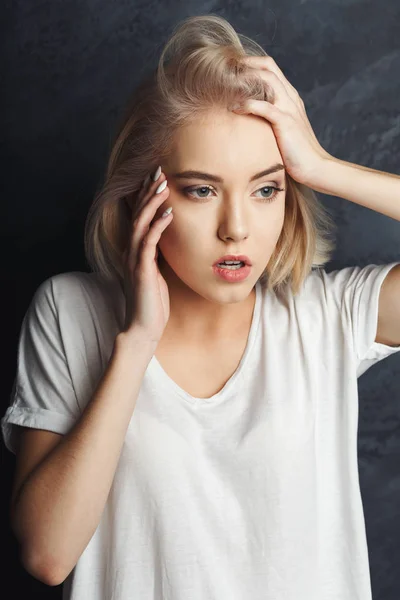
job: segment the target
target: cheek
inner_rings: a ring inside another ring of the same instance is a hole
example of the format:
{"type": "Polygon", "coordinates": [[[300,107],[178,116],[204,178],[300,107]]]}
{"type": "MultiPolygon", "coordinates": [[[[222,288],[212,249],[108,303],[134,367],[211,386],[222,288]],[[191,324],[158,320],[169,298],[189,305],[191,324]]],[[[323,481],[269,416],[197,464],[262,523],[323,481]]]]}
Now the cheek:
{"type": "Polygon", "coordinates": [[[262,253],[266,252],[272,252],[278,241],[282,233],[284,220],[284,214],[276,213],[267,220],[257,223],[257,233],[253,237],[258,240],[259,247],[262,248],[262,253]]]}
{"type": "Polygon", "coordinates": [[[179,214],[175,214],[170,224],[165,230],[161,239],[165,238],[165,240],[177,247],[190,249],[204,243],[205,239],[210,237],[209,225],[208,221],[200,221],[193,216],[193,214],[186,216],[182,210],[179,214]]]}
{"type": "Polygon", "coordinates": [[[158,245],[164,255],[172,260],[179,255],[184,255],[190,248],[190,242],[191,238],[190,229],[187,228],[183,229],[182,223],[175,222],[176,216],[174,215],[173,219],[164,231],[163,231],[160,239],[158,245]]]}
{"type": "Polygon", "coordinates": [[[272,230],[276,231],[282,229],[285,217],[285,202],[283,201],[276,205],[275,210],[271,213],[269,221],[269,226],[272,230]]]}

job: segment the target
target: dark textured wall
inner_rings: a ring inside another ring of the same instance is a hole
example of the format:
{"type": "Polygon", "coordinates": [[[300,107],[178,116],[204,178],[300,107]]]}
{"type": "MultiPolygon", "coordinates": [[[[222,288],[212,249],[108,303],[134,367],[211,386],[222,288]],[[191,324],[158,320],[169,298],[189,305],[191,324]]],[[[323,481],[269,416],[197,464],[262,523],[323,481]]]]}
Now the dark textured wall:
{"type": "MultiPolygon", "coordinates": [[[[2,3],[1,40],[3,64],[2,93],[2,216],[1,222],[3,298],[7,317],[3,332],[8,350],[3,359],[3,413],[7,404],[15,368],[17,338],[21,321],[35,288],[46,278],[61,271],[86,270],[83,253],[83,226],[86,213],[103,171],[116,118],[132,88],[148,68],[155,66],[158,54],[173,25],[188,15],[214,13],[224,16],[242,33],[254,38],[271,54],[305,101],[307,113],[322,147],[339,158],[392,173],[399,173],[400,127],[399,105],[400,83],[400,0],[386,0],[382,5],[372,0],[298,0],[201,2],[101,0],[49,1],[16,0],[2,3]]],[[[400,594],[400,368],[398,356],[392,356],[371,368],[360,378],[359,471],[365,514],[374,600],[399,600],[400,594]]],[[[325,267],[327,271],[351,265],[382,264],[400,259],[400,223],[343,199],[320,194],[339,226],[335,259],[325,267]]],[[[10,586],[9,598],[22,597],[61,598],[61,586],[51,589],[25,573],[19,562],[18,547],[9,530],[4,538],[3,590],[10,586]]],[[[2,446],[5,468],[3,524],[7,529],[7,506],[15,460],[2,446]]]]}

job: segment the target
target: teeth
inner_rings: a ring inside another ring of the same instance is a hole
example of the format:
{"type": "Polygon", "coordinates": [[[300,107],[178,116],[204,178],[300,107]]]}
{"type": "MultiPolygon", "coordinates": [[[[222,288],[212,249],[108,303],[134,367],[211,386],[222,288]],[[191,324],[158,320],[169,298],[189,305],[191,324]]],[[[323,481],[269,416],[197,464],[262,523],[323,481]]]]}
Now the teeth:
{"type": "Polygon", "coordinates": [[[228,270],[237,270],[241,268],[241,266],[239,265],[224,265],[220,267],[220,268],[228,270]]]}
{"type": "Polygon", "coordinates": [[[218,263],[218,265],[219,267],[224,269],[235,270],[240,268],[245,264],[240,262],[238,263],[232,264],[218,263]]]}
{"type": "Polygon", "coordinates": [[[228,261],[224,261],[221,263],[217,263],[220,264],[242,264],[242,262],[240,261],[230,261],[226,260],[228,261]]]}

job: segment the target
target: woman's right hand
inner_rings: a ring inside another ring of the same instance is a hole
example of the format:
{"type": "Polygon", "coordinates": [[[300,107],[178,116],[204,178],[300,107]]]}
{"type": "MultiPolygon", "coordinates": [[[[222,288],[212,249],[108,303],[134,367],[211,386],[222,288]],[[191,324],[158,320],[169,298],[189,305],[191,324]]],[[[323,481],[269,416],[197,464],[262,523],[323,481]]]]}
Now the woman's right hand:
{"type": "Polygon", "coordinates": [[[140,330],[151,343],[158,344],[161,338],[170,315],[170,307],[168,287],[166,282],[159,270],[157,262],[158,252],[157,245],[163,232],[173,219],[172,213],[164,217],[159,217],[151,224],[158,209],[169,196],[169,190],[167,186],[159,193],[155,192],[166,179],[162,171],[156,182],[152,178],[139,190],[137,201],[142,208],[132,224],[130,243],[123,254],[124,266],[124,287],[126,303],[125,323],[123,333],[127,333],[133,330],[140,330]]]}

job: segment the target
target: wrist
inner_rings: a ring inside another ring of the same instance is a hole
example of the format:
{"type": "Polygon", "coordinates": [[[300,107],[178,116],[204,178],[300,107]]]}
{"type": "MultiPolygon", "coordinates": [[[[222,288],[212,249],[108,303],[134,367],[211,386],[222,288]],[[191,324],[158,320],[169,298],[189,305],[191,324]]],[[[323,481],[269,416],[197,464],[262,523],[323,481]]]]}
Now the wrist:
{"type": "Polygon", "coordinates": [[[142,330],[138,327],[134,327],[132,328],[118,333],[115,339],[115,344],[114,344],[116,348],[123,348],[135,350],[139,348],[145,352],[151,353],[153,355],[157,347],[158,343],[153,340],[150,340],[149,336],[142,330]]]}

